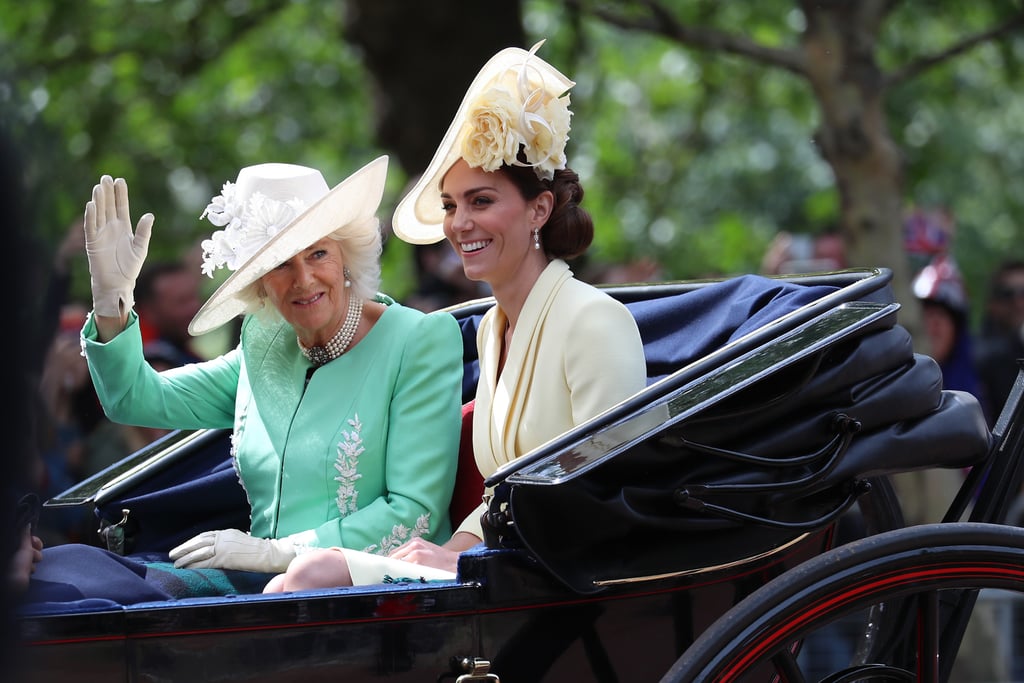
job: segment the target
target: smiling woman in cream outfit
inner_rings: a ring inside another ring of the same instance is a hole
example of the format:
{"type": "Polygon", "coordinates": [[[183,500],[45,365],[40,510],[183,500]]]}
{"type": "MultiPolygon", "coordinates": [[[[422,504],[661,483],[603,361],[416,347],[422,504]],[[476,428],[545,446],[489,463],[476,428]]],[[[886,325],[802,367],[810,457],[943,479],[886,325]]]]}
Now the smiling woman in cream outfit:
{"type": "Polygon", "coordinates": [[[125,180],[103,176],[85,210],[85,230],[95,307],[83,330],[83,346],[97,391],[108,415],[118,422],[162,428],[231,428],[233,463],[251,506],[251,528],[207,530],[169,552],[178,569],[231,569],[279,574],[299,554],[313,548],[338,546],[385,555],[415,536],[445,541],[451,534],[448,507],[454,483],[459,434],[462,367],[461,335],[457,322],[448,313],[426,314],[402,306],[379,292],[381,237],[376,213],[385,185],[387,158],[381,156],[331,190],[318,170],[291,164],[263,164],[244,168],[202,214],[219,228],[204,244],[204,273],[225,267],[233,271],[192,320],[189,331],[198,335],[244,314],[238,347],[217,358],[158,373],[143,358],[138,319],[132,308],[134,282],[146,254],[153,217],[144,214],[133,234],[125,180]]]}
{"type": "MultiPolygon", "coordinates": [[[[395,233],[406,242],[429,245],[446,237],[461,258],[468,279],[489,283],[497,303],[481,320],[477,340],[481,368],[473,421],[473,444],[476,463],[484,476],[645,388],[646,371],[641,338],[629,310],[603,292],[574,278],[566,260],[582,255],[593,239],[593,223],[580,204],[584,194],[576,173],[566,167],[565,149],[570,125],[568,90],[574,83],[534,54],[540,44],[529,51],[511,47],[496,54],[477,74],[429,167],[397,208],[393,221],[395,233]]],[[[412,540],[383,559],[345,550],[320,551],[301,556],[267,590],[291,590],[340,585],[374,583],[393,578],[453,579],[459,553],[481,542],[483,503],[443,546],[412,540]]]]}

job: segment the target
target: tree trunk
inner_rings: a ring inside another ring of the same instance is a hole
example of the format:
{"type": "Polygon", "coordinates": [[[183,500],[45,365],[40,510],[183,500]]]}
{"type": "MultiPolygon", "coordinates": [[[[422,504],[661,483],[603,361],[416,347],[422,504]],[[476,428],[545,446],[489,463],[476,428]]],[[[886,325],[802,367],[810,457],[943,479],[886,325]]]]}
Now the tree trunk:
{"type": "Polygon", "coordinates": [[[807,76],[820,106],[821,118],[815,138],[823,157],[833,169],[840,201],[840,224],[850,266],[883,266],[892,269],[894,293],[903,306],[900,321],[913,335],[916,343],[923,344],[919,305],[911,294],[910,282],[912,275],[904,252],[902,223],[904,178],[901,155],[888,130],[884,102],[883,76],[874,58],[873,50],[877,42],[877,32],[885,13],[885,0],[861,0],[857,2],[803,3],[807,21],[803,42],[807,76]]]}
{"type": "Polygon", "coordinates": [[[422,172],[431,159],[474,76],[493,54],[505,47],[526,47],[519,0],[503,0],[499,2],[480,2],[476,0],[448,0],[444,2],[426,2],[403,0],[348,0],[349,17],[345,40],[364,49],[365,63],[376,84],[374,95],[377,112],[377,139],[381,146],[394,152],[400,164],[412,178],[422,172]]]}

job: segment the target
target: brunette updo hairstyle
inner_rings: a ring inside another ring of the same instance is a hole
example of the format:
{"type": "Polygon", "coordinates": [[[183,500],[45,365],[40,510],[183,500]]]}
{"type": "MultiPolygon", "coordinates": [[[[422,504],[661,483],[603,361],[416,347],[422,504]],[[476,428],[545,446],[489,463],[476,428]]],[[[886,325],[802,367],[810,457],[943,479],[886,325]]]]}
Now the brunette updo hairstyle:
{"type": "Polygon", "coordinates": [[[517,188],[527,201],[534,199],[542,192],[548,190],[554,194],[554,204],[548,220],[541,228],[541,244],[548,257],[570,260],[581,255],[589,248],[594,236],[593,220],[588,212],[579,205],[583,198],[584,192],[577,173],[569,168],[554,171],[554,178],[550,181],[540,179],[533,168],[526,166],[516,166],[505,164],[500,168],[517,188]]]}

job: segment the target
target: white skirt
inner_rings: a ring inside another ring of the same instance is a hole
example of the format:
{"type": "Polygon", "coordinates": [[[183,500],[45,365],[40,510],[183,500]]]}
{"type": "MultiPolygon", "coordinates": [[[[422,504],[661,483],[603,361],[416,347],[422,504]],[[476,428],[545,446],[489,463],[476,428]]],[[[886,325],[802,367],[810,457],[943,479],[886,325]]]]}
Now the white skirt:
{"type": "MultiPolygon", "coordinates": [[[[457,577],[453,572],[383,556],[366,553],[345,548],[344,553],[349,566],[350,575],[354,586],[407,581],[417,582],[453,580],[457,577]]],[[[332,548],[340,551],[340,548],[332,548]]]]}

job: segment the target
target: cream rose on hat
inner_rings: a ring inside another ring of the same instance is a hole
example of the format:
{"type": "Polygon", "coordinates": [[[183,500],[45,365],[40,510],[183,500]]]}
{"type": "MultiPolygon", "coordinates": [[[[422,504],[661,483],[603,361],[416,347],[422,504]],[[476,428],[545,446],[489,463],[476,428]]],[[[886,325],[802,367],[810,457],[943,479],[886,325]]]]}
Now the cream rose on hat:
{"type": "Polygon", "coordinates": [[[444,216],[440,198],[440,184],[445,174],[461,157],[471,166],[493,172],[504,164],[533,167],[539,178],[551,180],[555,170],[566,168],[565,148],[570,128],[569,90],[575,83],[535,54],[544,41],[540,41],[528,51],[518,48],[508,48],[498,53],[484,65],[470,86],[456,115],[427,169],[399,204],[393,219],[393,230],[398,237],[413,244],[431,244],[444,238],[442,227],[444,216]],[[525,161],[518,156],[521,147],[525,161]]]}
{"type": "Polygon", "coordinates": [[[517,121],[520,107],[511,94],[500,89],[493,89],[482,96],[468,112],[467,133],[463,138],[460,155],[473,167],[480,167],[487,171],[493,171],[500,167],[505,159],[514,159],[523,139],[514,126],[517,121]]]}
{"type": "Polygon", "coordinates": [[[200,244],[204,250],[202,272],[211,277],[220,267],[234,271],[205,303],[190,323],[189,332],[195,336],[210,331],[246,311],[248,302],[242,294],[246,288],[271,270],[331,233],[347,225],[359,226],[360,230],[380,230],[375,215],[383,196],[386,179],[388,156],[381,156],[358,170],[331,190],[319,170],[295,164],[267,163],[243,168],[234,183],[226,181],[219,196],[213,198],[201,216],[220,228],[200,244]]]}
{"type": "MultiPolygon", "coordinates": [[[[483,93],[469,106],[462,136],[461,155],[471,167],[479,167],[492,172],[504,164],[534,167],[539,177],[549,180],[553,178],[553,171],[565,168],[566,160],[564,151],[570,127],[569,95],[555,97],[541,87],[533,87],[529,80],[530,64],[518,72],[508,71],[501,83],[483,93]],[[517,159],[520,145],[524,150],[526,162],[517,159]]],[[[542,75],[538,80],[543,83],[542,75]]]]}

